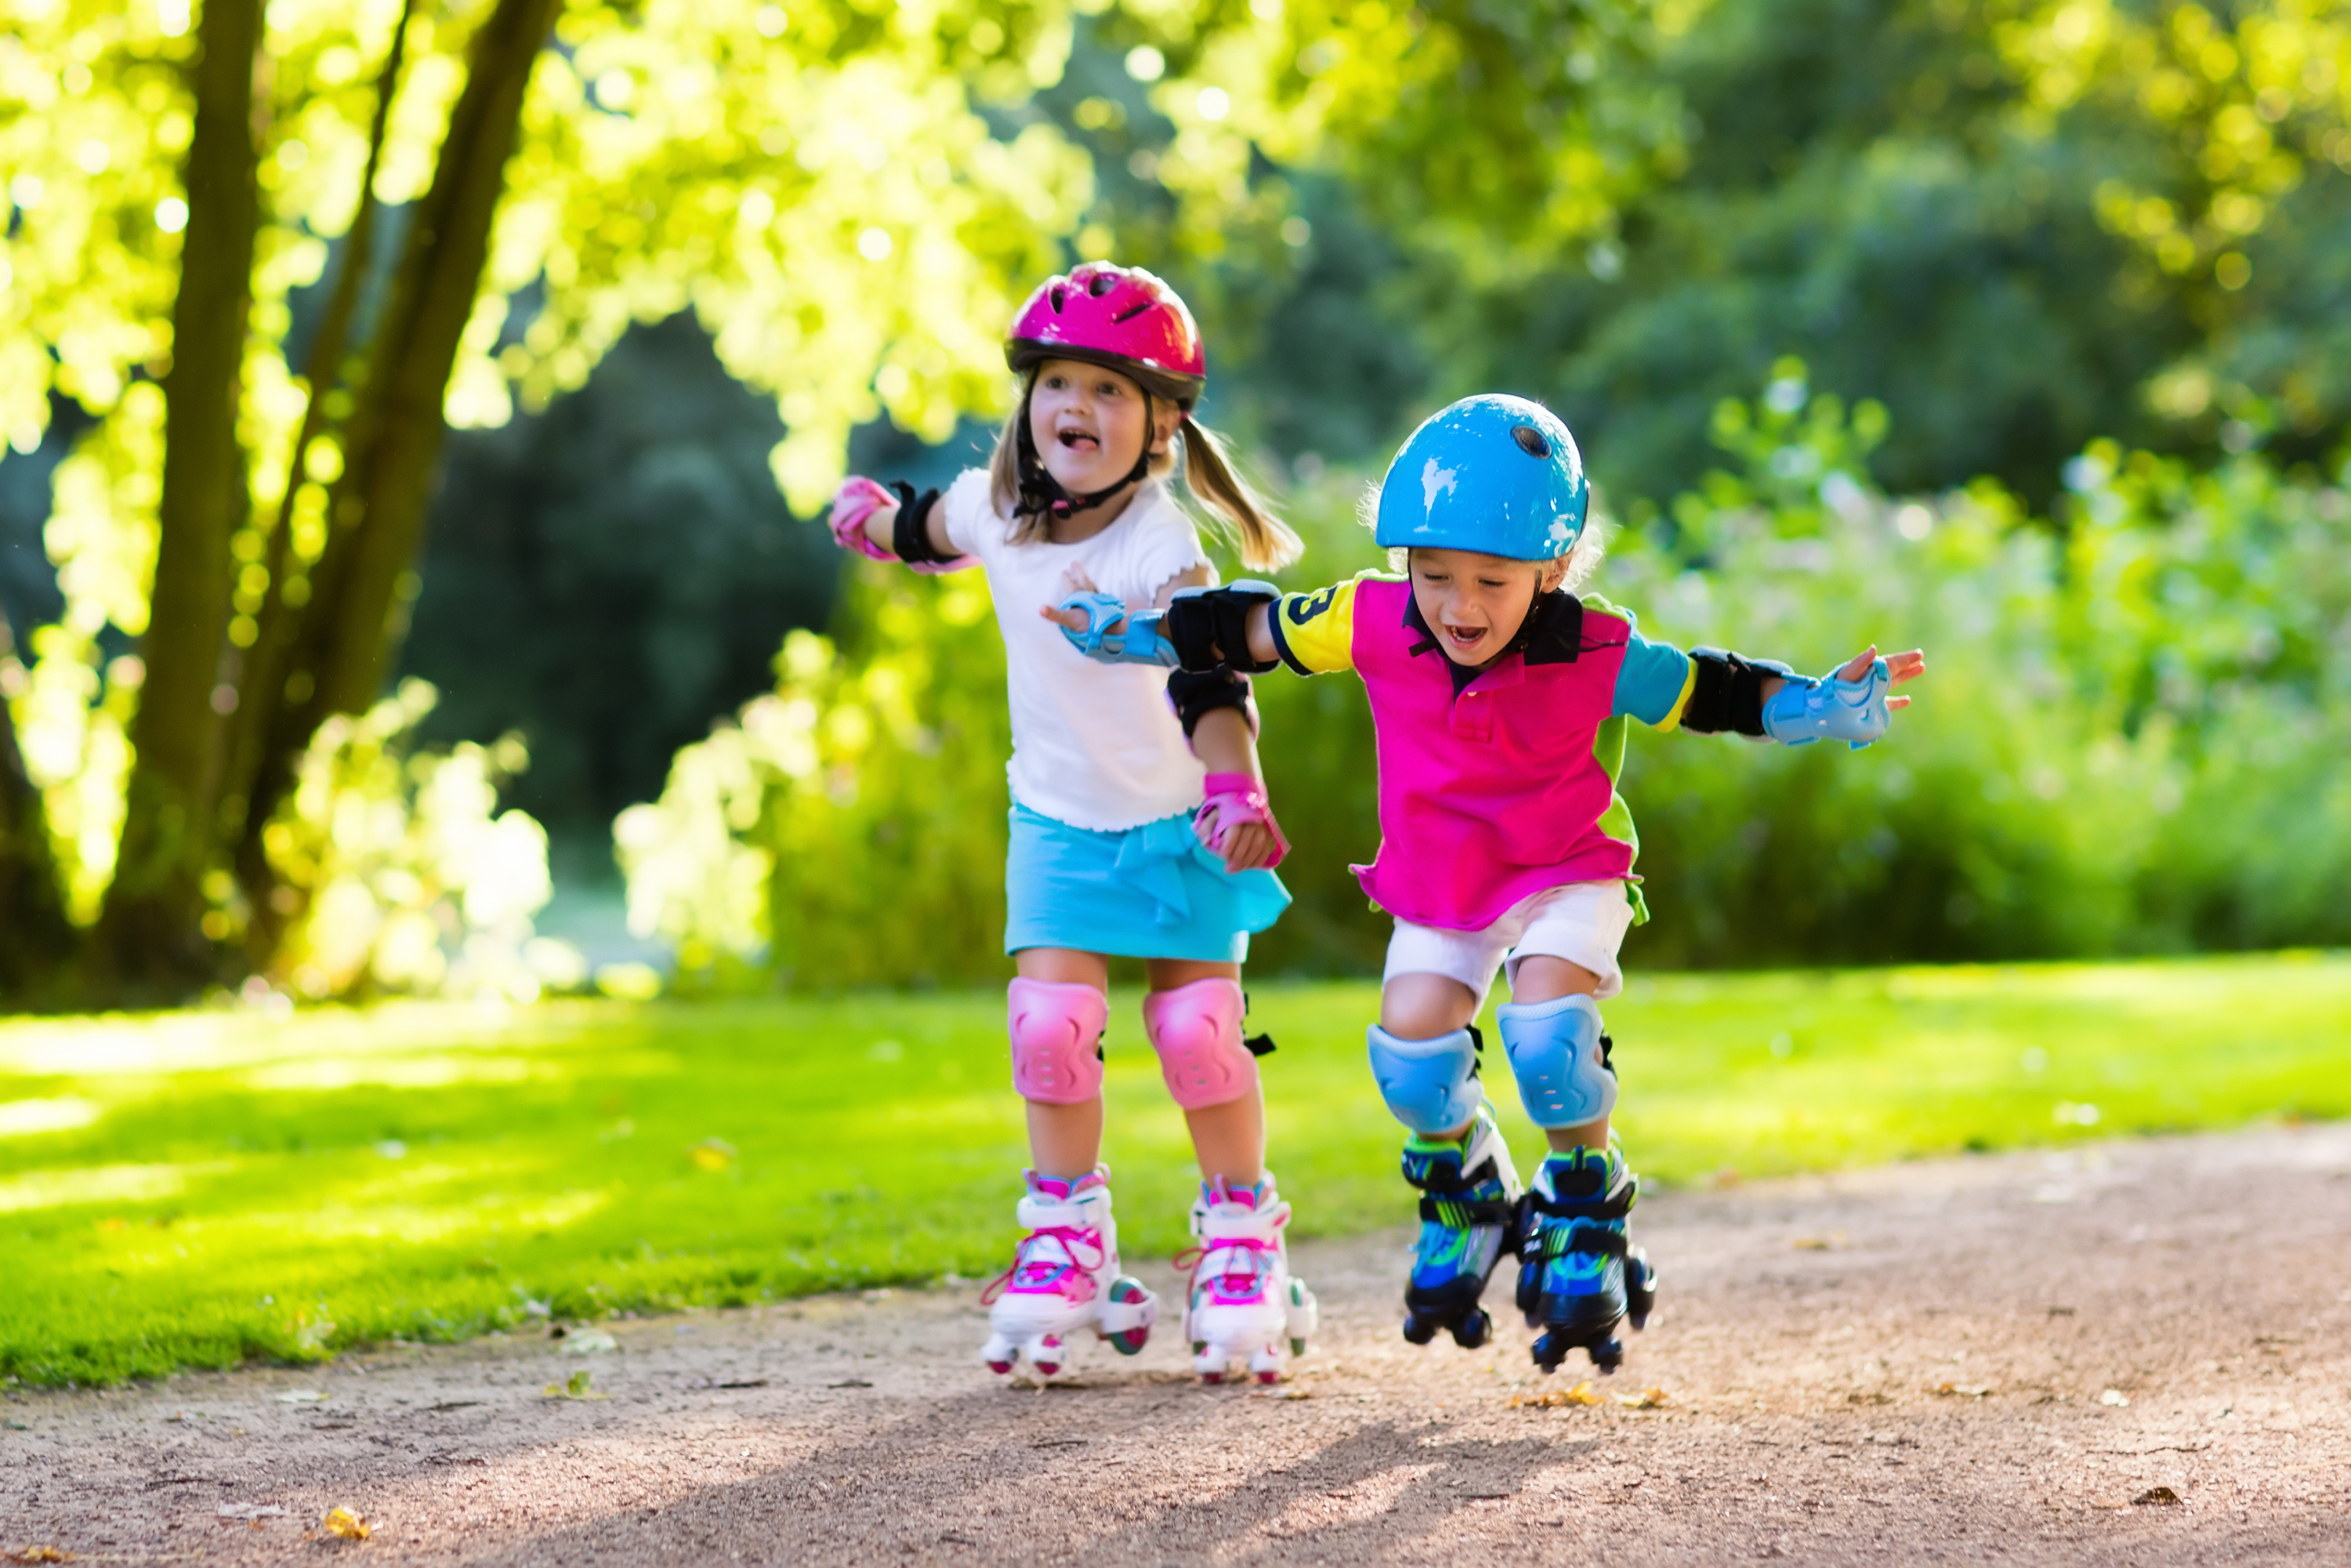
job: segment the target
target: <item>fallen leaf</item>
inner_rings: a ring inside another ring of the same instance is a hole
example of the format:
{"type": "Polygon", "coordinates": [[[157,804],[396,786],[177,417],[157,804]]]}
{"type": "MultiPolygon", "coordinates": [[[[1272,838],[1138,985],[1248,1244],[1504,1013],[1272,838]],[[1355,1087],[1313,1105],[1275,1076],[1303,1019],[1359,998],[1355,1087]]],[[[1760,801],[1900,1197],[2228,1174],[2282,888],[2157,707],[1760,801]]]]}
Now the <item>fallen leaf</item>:
{"type": "Polygon", "coordinates": [[[2174,1490],[2168,1486],[2156,1486],[2131,1500],[2134,1505],[2179,1505],[2182,1500],[2174,1490]]]}
{"type": "Polygon", "coordinates": [[[1614,1396],[1618,1406],[1632,1409],[1651,1409],[1666,1407],[1670,1403],[1663,1388],[1652,1386],[1640,1390],[1637,1394],[1614,1396]]]}
{"type": "Polygon", "coordinates": [[[543,1387],[541,1397],[557,1397],[577,1400],[601,1400],[610,1396],[591,1392],[592,1374],[584,1369],[571,1375],[566,1382],[560,1384],[551,1383],[543,1387]]]}
{"type": "Polygon", "coordinates": [[[371,1527],[363,1517],[345,1507],[338,1507],[327,1511],[322,1521],[325,1529],[332,1535],[353,1540],[366,1540],[371,1532],[371,1527]]]}
{"type": "Polygon", "coordinates": [[[6,1561],[27,1563],[65,1563],[74,1560],[71,1552],[51,1544],[26,1546],[9,1556],[6,1561]]]}
{"type": "Polygon", "coordinates": [[[1843,1246],[1846,1239],[1844,1233],[1838,1232],[1823,1237],[1806,1236],[1794,1239],[1791,1244],[1792,1249],[1813,1251],[1828,1251],[1843,1246]]]}
{"type": "Polygon", "coordinates": [[[1955,1396],[1970,1397],[1984,1397],[1994,1392],[1993,1385],[1959,1384],[1950,1381],[1946,1381],[1934,1385],[1933,1392],[1939,1396],[1955,1396]]]}
{"type": "Polygon", "coordinates": [[[329,1396],[320,1391],[312,1389],[296,1389],[277,1396],[277,1402],[292,1404],[311,1403],[324,1403],[329,1396]]]}
{"type": "Polygon", "coordinates": [[[689,1157],[695,1166],[705,1171],[716,1172],[726,1168],[737,1159],[737,1152],[731,1145],[716,1137],[705,1138],[689,1149],[689,1157]]]}
{"type": "Polygon", "coordinates": [[[1537,1395],[1519,1395],[1511,1396],[1508,1403],[1510,1407],[1555,1408],[1573,1406],[1595,1406],[1604,1403],[1604,1397],[1593,1391],[1590,1381],[1585,1381],[1565,1389],[1552,1388],[1537,1395]]]}
{"type": "Polygon", "coordinates": [[[2127,1406],[2130,1403],[2129,1397],[2119,1390],[2110,1387],[2102,1391],[2098,1397],[2098,1402],[2102,1406],[2116,1407],[2127,1406]]]}

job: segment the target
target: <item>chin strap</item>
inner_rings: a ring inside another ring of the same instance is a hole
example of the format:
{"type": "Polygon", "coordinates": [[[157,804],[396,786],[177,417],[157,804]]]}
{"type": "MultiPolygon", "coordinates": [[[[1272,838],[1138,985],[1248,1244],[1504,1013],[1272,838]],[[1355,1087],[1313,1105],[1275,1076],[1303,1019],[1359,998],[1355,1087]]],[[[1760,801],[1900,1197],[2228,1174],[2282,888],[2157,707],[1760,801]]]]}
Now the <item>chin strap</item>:
{"type": "Polygon", "coordinates": [[[1129,486],[1149,477],[1154,410],[1151,392],[1144,388],[1145,441],[1134,465],[1123,477],[1106,487],[1086,494],[1072,494],[1044,466],[1031,434],[1029,399],[1025,396],[1017,419],[1019,484],[1018,514],[1062,519],[1102,504],[1129,486]]]}

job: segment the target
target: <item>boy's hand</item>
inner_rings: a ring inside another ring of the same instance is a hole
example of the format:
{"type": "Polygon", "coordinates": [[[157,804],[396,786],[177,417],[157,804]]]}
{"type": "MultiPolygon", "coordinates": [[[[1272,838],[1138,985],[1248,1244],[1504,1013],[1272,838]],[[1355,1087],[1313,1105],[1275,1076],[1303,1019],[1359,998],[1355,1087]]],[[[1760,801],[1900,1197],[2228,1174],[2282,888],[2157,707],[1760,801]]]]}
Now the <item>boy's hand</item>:
{"type": "MultiPolygon", "coordinates": [[[[1886,656],[1889,684],[1897,686],[1922,675],[1927,665],[1922,650],[1912,650],[1886,656]]],[[[1837,679],[1856,682],[1864,678],[1877,657],[1876,646],[1873,644],[1834,673],[1837,679]]],[[[1907,695],[1894,695],[1887,699],[1886,707],[1897,710],[1909,705],[1912,699],[1907,695]]]]}
{"type": "Polygon", "coordinates": [[[1882,659],[1874,646],[1819,681],[1771,677],[1763,685],[1762,727],[1767,737],[1784,745],[1797,746],[1825,738],[1846,740],[1855,750],[1873,743],[1886,733],[1893,709],[1908,706],[1910,698],[1886,695],[1892,685],[1924,674],[1924,653],[1915,650],[1882,659]]]}

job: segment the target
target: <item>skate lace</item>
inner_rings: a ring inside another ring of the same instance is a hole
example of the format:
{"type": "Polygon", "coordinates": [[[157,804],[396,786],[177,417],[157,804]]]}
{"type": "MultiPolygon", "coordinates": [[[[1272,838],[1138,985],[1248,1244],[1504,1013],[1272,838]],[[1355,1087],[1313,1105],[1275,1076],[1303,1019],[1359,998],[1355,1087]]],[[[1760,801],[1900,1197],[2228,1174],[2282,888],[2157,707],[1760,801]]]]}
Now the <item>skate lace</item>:
{"type": "Polygon", "coordinates": [[[1098,1229],[1047,1225],[1032,1231],[1018,1245],[1013,1264],[982,1291],[981,1305],[988,1305],[1008,1291],[1025,1294],[1060,1293],[1074,1302],[1091,1299],[1096,1289],[1092,1271],[1101,1268],[1108,1256],[1098,1229]],[[1060,1248],[1060,1259],[1040,1255],[1046,1242],[1060,1248]],[[1081,1255],[1081,1251],[1092,1253],[1091,1262],[1081,1255]]]}
{"type": "Polygon", "coordinates": [[[1243,1237],[1220,1239],[1180,1251],[1174,1260],[1176,1268],[1193,1270],[1190,1285],[1196,1291],[1205,1283],[1220,1297],[1229,1301],[1252,1301],[1262,1293],[1262,1280],[1272,1271],[1271,1256],[1280,1245],[1275,1240],[1243,1237]],[[1208,1272],[1208,1264],[1220,1253],[1228,1254],[1220,1274],[1208,1272]]]}

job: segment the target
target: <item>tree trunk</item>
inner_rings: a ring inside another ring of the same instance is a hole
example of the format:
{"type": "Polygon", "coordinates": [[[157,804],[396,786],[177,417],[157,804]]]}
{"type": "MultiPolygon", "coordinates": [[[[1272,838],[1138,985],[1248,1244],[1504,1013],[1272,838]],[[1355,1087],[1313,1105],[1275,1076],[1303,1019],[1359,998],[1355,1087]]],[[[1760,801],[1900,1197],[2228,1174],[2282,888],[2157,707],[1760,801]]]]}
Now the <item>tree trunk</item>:
{"type": "Polygon", "coordinates": [[[445,430],[442,403],[460,339],[474,308],[528,78],[549,28],[557,0],[500,0],[472,41],[466,84],[454,110],[431,189],[412,216],[402,258],[370,348],[368,376],[347,434],[344,471],[329,496],[328,544],[309,574],[310,594],[289,667],[295,674],[270,697],[277,705],[252,789],[237,861],[257,910],[276,907],[261,834],[291,783],[298,758],[328,715],[361,713],[377,697],[405,628],[406,601],[400,591],[420,548],[431,484],[445,430]]]}
{"type": "MultiPolygon", "coordinates": [[[[0,1009],[64,1001],[75,980],[71,968],[78,936],[66,916],[40,793],[27,775],[16,738],[10,709],[0,700],[0,1009]]],[[[5,611],[0,611],[0,661],[13,656],[13,639],[5,611]]]]}
{"type": "Polygon", "coordinates": [[[239,700],[229,722],[222,789],[222,830],[238,850],[238,873],[254,904],[247,946],[256,962],[264,962],[284,928],[283,912],[271,906],[266,860],[256,868],[245,865],[245,845],[258,849],[258,832],[246,836],[251,800],[269,731],[281,709],[309,590],[308,563],[297,559],[292,542],[294,517],[310,447],[329,427],[330,394],[351,372],[349,334],[361,287],[370,269],[380,206],[373,190],[416,0],[404,0],[380,78],[359,195],[334,288],[312,341],[306,377],[308,392],[303,421],[289,453],[287,478],[267,547],[268,584],[256,618],[257,632],[239,668],[239,700]]]}
{"type": "Polygon", "coordinates": [[[141,647],[147,672],[131,736],[135,753],[117,868],[100,916],[99,957],[120,984],[180,988],[208,977],[214,958],[201,929],[203,877],[213,852],[222,717],[214,704],[231,608],[231,537],[248,512],[236,425],[258,215],[253,88],[261,16],[260,0],[205,0],[199,30],[200,60],[193,71],[196,110],[184,174],[189,211],[173,319],[172,362],[163,380],[167,438],[159,508],[159,547],[147,631],[141,647]]]}

